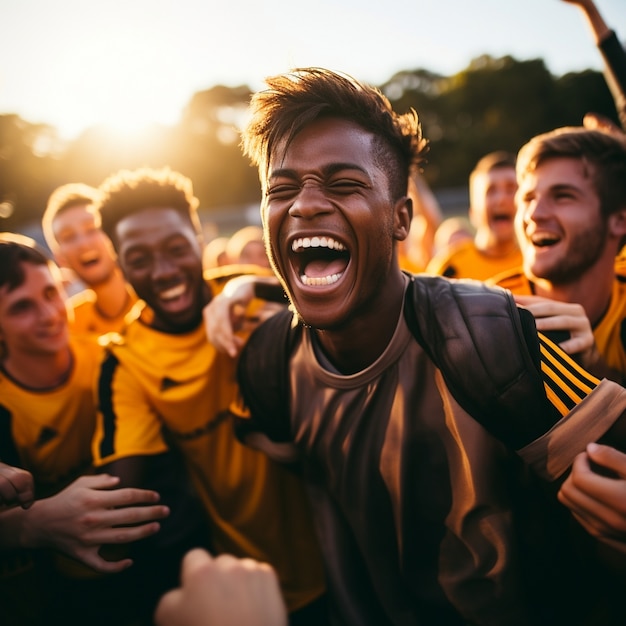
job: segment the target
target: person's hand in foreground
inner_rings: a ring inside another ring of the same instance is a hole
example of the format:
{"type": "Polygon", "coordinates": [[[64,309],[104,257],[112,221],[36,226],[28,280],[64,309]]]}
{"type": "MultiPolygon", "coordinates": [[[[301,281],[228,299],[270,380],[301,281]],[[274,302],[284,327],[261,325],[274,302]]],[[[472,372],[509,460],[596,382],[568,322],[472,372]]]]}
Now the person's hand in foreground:
{"type": "Polygon", "coordinates": [[[168,507],[158,504],[159,494],[154,491],[132,488],[116,488],[119,483],[119,477],[103,474],[80,477],[60,492],[50,497],[35,501],[28,510],[14,508],[0,513],[0,548],[53,548],[102,573],[114,573],[126,569],[134,562],[129,558],[113,561],[105,560],[99,552],[103,545],[128,543],[153,535],[161,528],[157,520],[169,515],[168,507]]]}
{"type": "Polygon", "coordinates": [[[626,454],[608,446],[592,443],[587,446],[586,451],[577,455],[570,474],[561,487],[558,496],[560,502],[569,508],[576,519],[591,535],[617,549],[626,553],[626,454]]]}
{"type": "Polygon", "coordinates": [[[155,613],[155,625],[163,626],[287,626],[287,613],[275,572],[269,565],[249,559],[240,559],[230,555],[212,556],[203,549],[193,549],[183,559],[181,570],[181,587],[168,592],[161,598],[155,613]]]}
{"type": "Polygon", "coordinates": [[[32,474],[26,470],[0,462],[0,511],[6,508],[18,505],[27,510],[33,503],[34,499],[34,480],[32,474]]]}

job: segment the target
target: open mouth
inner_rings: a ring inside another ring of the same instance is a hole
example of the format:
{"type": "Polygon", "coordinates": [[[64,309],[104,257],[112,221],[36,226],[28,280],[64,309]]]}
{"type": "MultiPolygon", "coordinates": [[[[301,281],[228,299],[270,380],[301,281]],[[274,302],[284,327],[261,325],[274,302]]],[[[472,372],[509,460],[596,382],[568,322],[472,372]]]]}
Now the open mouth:
{"type": "Polygon", "coordinates": [[[294,240],[291,247],[295,255],[297,272],[302,283],[307,286],[325,286],[334,284],[341,278],[350,260],[350,255],[345,245],[331,237],[322,236],[299,238],[294,240]]]}
{"type": "Polygon", "coordinates": [[[87,255],[83,256],[80,260],[81,265],[85,268],[89,268],[98,264],[99,260],[99,256],[94,254],[95,255],[87,255]]]}
{"type": "Polygon", "coordinates": [[[494,214],[491,219],[491,221],[498,223],[500,222],[504,222],[509,223],[513,221],[513,216],[509,214],[494,214]]]}
{"type": "Polygon", "coordinates": [[[170,302],[180,297],[185,293],[186,289],[186,285],[184,283],[171,288],[170,288],[159,293],[159,299],[164,302],[170,302]]]}
{"type": "Polygon", "coordinates": [[[531,244],[538,248],[550,247],[559,243],[560,239],[559,237],[553,234],[545,233],[537,233],[530,237],[531,244]]]}

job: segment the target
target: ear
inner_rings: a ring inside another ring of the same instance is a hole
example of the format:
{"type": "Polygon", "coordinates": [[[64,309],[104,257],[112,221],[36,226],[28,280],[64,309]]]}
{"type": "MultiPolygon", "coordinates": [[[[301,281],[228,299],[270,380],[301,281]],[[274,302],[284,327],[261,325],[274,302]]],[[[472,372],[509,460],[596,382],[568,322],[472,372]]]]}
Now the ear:
{"type": "Polygon", "coordinates": [[[626,237],[626,205],[616,212],[611,214],[608,219],[608,226],[610,234],[619,240],[626,237]]]}
{"type": "Polygon", "coordinates": [[[476,217],[476,213],[475,209],[472,208],[471,202],[468,208],[468,214],[467,216],[471,226],[475,229],[477,229],[476,217]]]}
{"type": "Polygon", "coordinates": [[[410,197],[404,196],[397,200],[394,206],[394,238],[398,241],[404,241],[408,235],[413,214],[413,203],[410,197]]]}

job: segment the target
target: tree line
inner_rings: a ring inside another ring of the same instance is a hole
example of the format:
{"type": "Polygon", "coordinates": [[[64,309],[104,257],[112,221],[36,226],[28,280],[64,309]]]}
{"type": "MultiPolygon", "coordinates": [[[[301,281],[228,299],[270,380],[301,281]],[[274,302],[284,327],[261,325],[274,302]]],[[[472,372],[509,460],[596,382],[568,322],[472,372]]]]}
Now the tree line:
{"type": "MultiPolygon", "coordinates": [[[[0,230],[19,230],[23,225],[40,219],[49,194],[59,185],[69,182],[82,182],[96,186],[110,174],[122,168],[169,166],[191,178],[202,209],[209,211],[258,203],[260,195],[256,171],[241,154],[237,129],[244,117],[251,90],[245,85],[234,87],[217,85],[193,95],[175,126],[154,126],[138,136],[112,136],[105,128],[91,127],[70,143],[61,142],[55,127],[31,123],[14,114],[0,115],[0,230]]],[[[466,185],[468,175],[476,161],[487,152],[498,149],[516,152],[531,136],[560,126],[580,125],[584,114],[592,110],[618,122],[615,106],[603,76],[599,71],[589,70],[557,76],[551,74],[542,59],[519,61],[510,56],[498,58],[485,55],[471,61],[467,68],[448,77],[422,68],[398,72],[379,86],[399,113],[414,108],[418,113],[430,147],[424,171],[425,178],[434,190],[466,185]]]]}

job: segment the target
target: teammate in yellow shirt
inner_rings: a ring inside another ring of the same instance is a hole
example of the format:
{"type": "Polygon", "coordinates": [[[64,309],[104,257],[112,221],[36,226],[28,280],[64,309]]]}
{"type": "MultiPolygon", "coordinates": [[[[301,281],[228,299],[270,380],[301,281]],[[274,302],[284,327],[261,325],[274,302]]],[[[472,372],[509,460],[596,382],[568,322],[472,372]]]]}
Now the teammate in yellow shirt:
{"type": "Polygon", "coordinates": [[[517,233],[523,255],[523,267],[493,277],[493,282],[519,295],[518,302],[528,307],[536,317],[538,328],[544,331],[568,331],[571,336],[560,343],[571,354],[581,353],[582,364],[597,375],[607,375],[623,383],[626,368],[626,275],[616,272],[616,257],[626,238],[626,138],[580,127],[560,128],[535,137],[520,149],[517,162],[519,187],[518,198],[517,233]]]}
{"type": "Polygon", "coordinates": [[[484,280],[500,272],[519,265],[521,261],[521,255],[515,236],[514,228],[516,180],[514,155],[501,151],[487,154],[479,160],[469,178],[469,192],[470,196],[469,219],[475,231],[473,239],[463,240],[437,252],[428,264],[425,271],[430,274],[441,275],[451,278],[469,278],[484,280]]]}
{"type": "Polygon", "coordinates": [[[127,609],[122,616],[119,607],[128,597],[124,593],[131,588],[132,572],[111,578],[94,577],[94,571],[119,574],[133,563],[126,558],[112,563],[98,552],[105,543],[123,543],[147,537],[159,530],[158,524],[145,522],[164,517],[168,511],[164,506],[136,507],[130,505],[155,504],[158,493],[114,489],[119,483],[114,477],[82,475],[91,471],[91,444],[96,418],[94,387],[101,359],[101,350],[95,341],[70,338],[65,300],[57,267],[28,238],[6,233],[0,236],[0,461],[31,472],[34,481],[36,501],[26,509],[16,508],[0,511],[0,614],[3,623],[29,624],[38,615],[44,621],[53,614],[65,624],[93,623],[93,616],[114,618],[119,624],[138,614],[127,609]],[[71,559],[48,553],[47,548],[54,548],[71,559]],[[118,526],[140,523],[133,528],[123,529],[118,526]],[[92,569],[77,567],[76,560],[92,569]]]}
{"type": "Polygon", "coordinates": [[[103,182],[100,209],[103,228],[113,243],[126,279],[147,305],[117,340],[110,343],[99,381],[101,412],[93,448],[96,465],[122,478],[124,484],[143,485],[138,476],[151,475],[152,467],[165,452],[174,448],[182,453],[196,489],[209,514],[214,550],[268,562],[276,569],[288,608],[313,623],[322,623],[324,583],[321,562],[303,487],[296,475],[236,440],[228,409],[237,394],[234,359],[218,352],[207,340],[202,322],[203,308],[220,289],[223,281],[203,279],[201,238],[191,180],[166,168],[159,170],[122,171],[103,182]]]}
{"type": "Polygon", "coordinates": [[[72,334],[97,336],[122,329],[125,317],[137,300],[133,291],[126,282],[117,264],[111,243],[100,228],[99,217],[93,208],[99,197],[98,189],[80,183],[70,183],[57,188],[50,196],[42,221],[44,236],[58,263],[70,269],[87,288],[70,297],[69,304],[73,312],[71,319],[72,334]]]}

